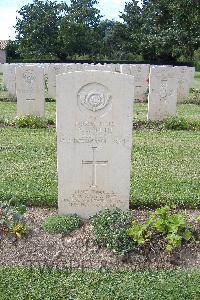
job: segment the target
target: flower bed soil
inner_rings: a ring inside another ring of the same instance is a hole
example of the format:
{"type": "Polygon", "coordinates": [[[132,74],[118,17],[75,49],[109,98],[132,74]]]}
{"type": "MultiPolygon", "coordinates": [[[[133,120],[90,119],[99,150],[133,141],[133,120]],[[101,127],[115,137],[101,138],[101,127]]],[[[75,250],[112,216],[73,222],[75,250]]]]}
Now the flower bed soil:
{"type": "MultiPolygon", "coordinates": [[[[200,267],[200,245],[193,242],[185,244],[182,248],[170,254],[165,251],[163,243],[160,239],[155,240],[141,249],[131,253],[125,257],[120,257],[108,251],[104,248],[101,248],[96,244],[92,226],[85,220],[81,228],[74,231],[69,235],[59,234],[49,234],[44,231],[42,227],[43,220],[48,216],[57,214],[57,209],[37,208],[28,208],[25,218],[29,228],[26,236],[22,239],[16,240],[6,236],[0,237],[0,266],[47,266],[77,268],[120,268],[137,269],[148,268],[152,269],[184,267],[200,267]]],[[[199,210],[186,210],[188,221],[192,222],[198,231],[200,231],[195,220],[195,216],[200,214],[199,210]]],[[[136,210],[135,213],[138,220],[143,221],[147,216],[147,211],[136,210]]],[[[200,232],[197,233],[200,237],[200,232]]]]}

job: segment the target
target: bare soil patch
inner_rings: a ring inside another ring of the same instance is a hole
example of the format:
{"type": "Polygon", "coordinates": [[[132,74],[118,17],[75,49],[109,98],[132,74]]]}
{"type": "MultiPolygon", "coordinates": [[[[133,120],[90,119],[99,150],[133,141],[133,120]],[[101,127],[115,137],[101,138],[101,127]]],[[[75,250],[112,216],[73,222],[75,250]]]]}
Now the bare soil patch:
{"type": "MultiPolygon", "coordinates": [[[[165,252],[162,243],[158,240],[146,246],[143,250],[134,252],[125,257],[120,257],[100,247],[96,244],[92,226],[89,223],[89,221],[84,221],[82,227],[74,231],[70,235],[56,234],[49,234],[44,231],[42,227],[43,220],[48,216],[57,214],[57,209],[47,208],[29,208],[24,218],[29,227],[27,234],[23,239],[17,241],[5,236],[0,237],[0,266],[52,266],[57,267],[100,268],[104,267],[113,268],[121,268],[136,269],[149,268],[153,269],[183,267],[200,267],[200,245],[193,242],[186,244],[179,250],[171,254],[165,252]]],[[[197,210],[186,210],[187,220],[193,223],[197,230],[197,224],[194,219],[200,212],[197,210]]],[[[147,215],[147,211],[141,210],[135,210],[136,218],[141,221],[145,219],[147,215]]],[[[200,232],[197,233],[200,237],[200,232]]]]}

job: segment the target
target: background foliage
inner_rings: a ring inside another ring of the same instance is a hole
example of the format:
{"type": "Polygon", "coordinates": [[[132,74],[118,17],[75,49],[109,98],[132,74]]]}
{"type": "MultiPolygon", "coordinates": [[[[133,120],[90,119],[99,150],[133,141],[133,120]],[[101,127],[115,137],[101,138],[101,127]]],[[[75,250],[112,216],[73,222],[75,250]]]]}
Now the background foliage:
{"type": "Polygon", "coordinates": [[[98,0],[74,0],[68,5],[64,2],[60,2],[48,0],[43,1],[37,0],[33,0],[33,3],[25,5],[18,11],[19,15],[16,22],[16,40],[9,43],[8,50],[8,57],[11,59],[27,58],[34,59],[61,59],[61,60],[82,58],[89,59],[135,60],[141,59],[160,62],[173,62],[185,60],[199,60],[200,36],[200,2],[197,0],[144,0],[141,8],[138,4],[139,0],[130,0],[125,3],[124,11],[120,15],[120,22],[113,20],[103,19],[100,12],[96,7],[98,0]]]}

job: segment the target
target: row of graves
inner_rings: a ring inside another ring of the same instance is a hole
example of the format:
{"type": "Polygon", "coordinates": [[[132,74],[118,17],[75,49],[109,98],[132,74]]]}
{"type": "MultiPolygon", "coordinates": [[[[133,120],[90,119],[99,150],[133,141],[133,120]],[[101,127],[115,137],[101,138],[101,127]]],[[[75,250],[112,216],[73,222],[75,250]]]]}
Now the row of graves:
{"type": "Polygon", "coordinates": [[[144,65],[109,65],[51,64],[42,66],[34,65],[4,65],[3,70],[5,83],[8,89],[17,99],[17,115],[28,114],[44,115],[44,94],[45,86],[44,73],[48,78],[48,89],[49,97],[55,97],[57,118],[56,124],[57,136],[57,156],[58,176],[59,214],[71,214],[75,213],[86,218],[105,208],[111,209],[117,207],[124,209],[129,209],[129,195],[131,160],[132,136],[133,98],[142,100],[149,88],[148,103],[148,120],[159,120],[167,116],[176,115],[176,101],[187,96],[194,77],[194,69],[186,67],[154,66],[144,65]]]}
{"type": "MultiPolygon", "coordinates": [[[[189,94],[190,89],[194,80],[195,68],[192,67],[180,66],[175,67],[171,66],[152,66],[145,64],[137,64],[133,65],[127,64],[95,64],[83,64],[79,63],[65,64],[36,64],[32,65],[24,64],[4,64],[0,65],[0,73],[3,72],[4,83],[11,97],[17,99],[17,115],[31,114],[35,115],[44,116],[45,92],[45,81],[48,82],[48,98],[56,98],[56,76],[60,74],[71,72],[96,71],[113,72],[128,75],[134,77],[134,94],[132,94],[132,99],[143,101],[148,97],[148,112],[147,119],[152,121],[161,120],[167,117],[176,115],[176,106],[177,102],[182,102],[186,100],[189,94]]],[[[84,75],[87,76],[88,72],[84,75]]]]}

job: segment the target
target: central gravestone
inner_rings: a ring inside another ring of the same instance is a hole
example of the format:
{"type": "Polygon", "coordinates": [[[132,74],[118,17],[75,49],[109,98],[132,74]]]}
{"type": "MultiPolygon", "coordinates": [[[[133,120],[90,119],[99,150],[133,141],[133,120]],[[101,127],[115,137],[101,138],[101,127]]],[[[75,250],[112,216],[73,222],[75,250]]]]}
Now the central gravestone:
{"type": "Polygon", "coordinates": [[[132,138],[132,122],[133,84],[133,77],[116,73],[97,71],[86,71],[82,72],[74,72],[57,76],[57,136],[58,168],[59,214],[69,214],[76,213],[82,217],[86,218],[105,208],[111,209],[117,207],[125,210],[129,208],[129,194],[132,138]]]}

